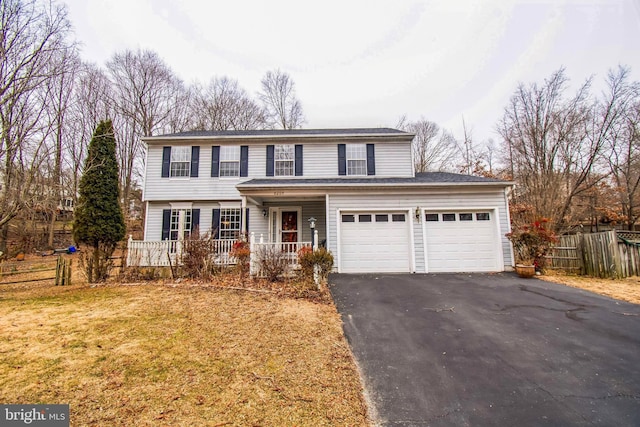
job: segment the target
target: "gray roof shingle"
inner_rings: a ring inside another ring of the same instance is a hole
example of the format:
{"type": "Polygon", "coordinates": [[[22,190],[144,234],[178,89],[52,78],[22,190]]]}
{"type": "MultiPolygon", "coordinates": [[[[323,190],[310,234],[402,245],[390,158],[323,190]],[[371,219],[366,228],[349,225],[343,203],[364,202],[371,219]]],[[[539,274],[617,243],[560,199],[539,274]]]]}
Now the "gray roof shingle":
{"type": "Polygon", "coordinates": [[[153,136],[144,139],[168,138],[219,137],[266,137],[289,136],[325,136],[340,135],[351,136],[377,134],[382,135],[412,135],[412,134],[392,128],[346,128],[342,129],[293,129],[287,130],[283,129],[247,130],[236,130],[214,131],[209,130],[197,131],[189,131],[153,136]]]}
{"type": "Polygon", "coordinates": [[[423,173],[416,173],[415,178],[411,177],[383,178],[385,177],[350,177],[328,178],[262,178],[246,181],[237,185],[238,188],[278,186],[328,186],[335,185],[339,186],[350,185],[387,185],[391,186],[416,185],[418,186],[423,185],[470,184],[502,185],[507,186],[512,185],[511,182],[477,176],[459,174],[442,172],[427,172],[423,173]]]}

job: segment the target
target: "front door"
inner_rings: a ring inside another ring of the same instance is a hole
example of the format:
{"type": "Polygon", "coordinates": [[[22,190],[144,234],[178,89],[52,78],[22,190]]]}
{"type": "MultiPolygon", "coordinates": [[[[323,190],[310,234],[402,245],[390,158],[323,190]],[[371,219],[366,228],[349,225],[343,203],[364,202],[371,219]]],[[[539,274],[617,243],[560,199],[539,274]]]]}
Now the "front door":
{"type": "Polygon", "coordinates": [[[282,210],[281,213],[281,242],[286,243],[294,243],[298,242],[298,212],[294,210],[282,210]]]}
{"type": "Polygon", "coordinates": [[[292,243],[296,243],[300,241],[300,232],[299,225],[301,214],[300,208],[271,208],[270,234],[273,242],[292,243]]]}

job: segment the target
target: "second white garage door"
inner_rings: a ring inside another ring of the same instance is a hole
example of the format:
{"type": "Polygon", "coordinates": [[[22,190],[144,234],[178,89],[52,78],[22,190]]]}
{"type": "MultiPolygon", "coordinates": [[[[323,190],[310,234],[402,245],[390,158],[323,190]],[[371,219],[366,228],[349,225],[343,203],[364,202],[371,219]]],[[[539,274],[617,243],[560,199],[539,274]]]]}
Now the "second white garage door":
{"type": "Polygon", "coordinates": [[[447,212],[426,212],[424,217],[428,272],[484,272],[499,271],[499,246],[497,241],[494,211],[468,211],[460,212],[451,211],[447,212]]]}
{"type": "Polygon", "coordinates": [[[340,222],[340,271],[345,273],[388,272],[411,272],[411,246],[409,219],[407,212],[341,212],[338,218],[340,222]]]}

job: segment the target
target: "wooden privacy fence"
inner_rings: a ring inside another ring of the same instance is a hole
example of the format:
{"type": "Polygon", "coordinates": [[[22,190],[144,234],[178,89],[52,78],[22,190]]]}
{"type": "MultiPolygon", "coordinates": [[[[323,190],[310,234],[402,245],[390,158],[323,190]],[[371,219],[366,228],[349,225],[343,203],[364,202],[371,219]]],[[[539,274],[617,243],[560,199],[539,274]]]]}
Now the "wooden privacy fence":
{"type": "Polygon", "coordinates": [[[620,239],[616,230],[597,233],[569,235],[561,236],[558,243],[547,257],[549,263],[548,267],[554,269],[560,269],[595,277],[608,278],[622,278],[640,274],[640,244],[625,238],[620,239]]]}

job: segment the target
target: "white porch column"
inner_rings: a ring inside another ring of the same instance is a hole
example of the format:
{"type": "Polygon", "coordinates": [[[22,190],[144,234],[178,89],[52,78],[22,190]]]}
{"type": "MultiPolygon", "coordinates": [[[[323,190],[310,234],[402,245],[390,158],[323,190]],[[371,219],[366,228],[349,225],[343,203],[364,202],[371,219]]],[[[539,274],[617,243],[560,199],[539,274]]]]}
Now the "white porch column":
{"type": "Polygon", "coordinates": [[[240,230],[243,235],[246,235],[247,231],[246,222],[247,218],[246,217],[246,212],[247,200],[246,196],[241,196],[241,230],[240,230]]]}

